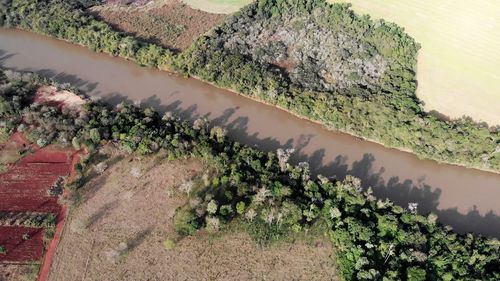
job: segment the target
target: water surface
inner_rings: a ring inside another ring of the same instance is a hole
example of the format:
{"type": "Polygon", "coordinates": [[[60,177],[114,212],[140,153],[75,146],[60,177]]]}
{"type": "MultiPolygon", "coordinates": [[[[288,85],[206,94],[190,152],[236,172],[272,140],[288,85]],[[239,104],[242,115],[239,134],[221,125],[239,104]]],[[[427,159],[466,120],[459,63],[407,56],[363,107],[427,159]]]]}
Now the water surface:
{"type": "Polygon", "coordinates": [[[273,151],[280,147],[295,148],[296,152],[292,159],[293,163],[308,161],[315,173],[342,178],[348,173],[361,178],[365,187],[372,186],[377,196],[387,197],[404,206],[411,202],[419,202],[419,212],[426,213],[432,211],[438,215],[441,222],[452,225],[458,231],[472,231],[500,238],[500,175],[456,166],[440,164],[433,161],[421,160],[411,154],[391,149],[341,133],[329,131],[319,125],[293,116],[285,112],[193,79],[187,79],[156,70],[139,67],[135,63],[90,51],[85,48],[50,38],[16,30],[0,29],[0,63],[3,67],[32,72],[63,82],[70,82],[92,96],[98,96],[113,104],[126,100],[152,106],[161,112],[172,111],[189,120],[193,120],[201,116],[206,116],[215,124],[226,127],[231,138],[242,143],[273,151]]]}

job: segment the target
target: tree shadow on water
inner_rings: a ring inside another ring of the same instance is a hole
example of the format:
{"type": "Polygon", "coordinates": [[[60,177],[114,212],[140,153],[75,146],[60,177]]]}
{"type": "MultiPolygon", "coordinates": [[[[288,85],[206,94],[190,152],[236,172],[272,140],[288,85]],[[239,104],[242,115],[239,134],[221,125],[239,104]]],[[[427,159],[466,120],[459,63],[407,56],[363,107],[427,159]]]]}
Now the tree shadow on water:
{"type": "Polygon", "coordinates": [[[0,67],[3,67],[5,65],[6,61],[15,56],[17,54],[9,53],[7,51],[0,49],[0,67]]]}
{"type": "MultiPolygon", "coordinates": [[[[207,113],[202,116],[209,118],[212,126],[217,125],[227,129],[229,138],[235,141],[267,151],[275,151],[279,148],[295,148],[296,152],[291,156],[290,163],[308,162],[313,175],[321,174],[330,177],[342,179],[348,175],[352,175],[361,179],[364,188],[372,187],[375,195],[379,198],[388,198],[401,206],[406,207],[411,201],[419,204],[418,209],[421,214],[432,212],[438,215],[440,223],[450,225],[459,233],[472,232],[478,233],[488,236],[500,238],[500,217],[491,212],[483,216],[475,208],[464,214],[455,208],[442,210],[438,208],[442,191],[439,187],[433,187],[425,183],[425,177],[416,181],[394,177],[384,177],[385,170],[383,167],[377,170],[374,169],[375,155],[366,152],[360,160],[350,159],[345,155],[338,155],[330,161],[325,159],[326,149],[320,149],[308,154],[304,152],[310,142],[315,136],[303,134],[295,138],[290,138],[283,142],[271,137],[261,137],[258,132],[250,133],[248,126],[251,116],[238,115],[238,107],[225,109],[219,116],[213,116],[212,112],[207,113]]],[[[185,120],[193,121],[200,117],[197,104],[193,104],[186,107],[181,100],[175,100],[167,104],[162,103],[156,95],[141,101],[143,106],[152,106],[161,113],[169,111],[185,120]]],[[[125,100],[130,102],[127,98],[115,93],[113,102],[125,100]]]]}
{"type": "Polygon", "coordinates": [[[334,160],[323,166],[324,149],[317,151],[309,156],[302,156],[301,160],[310,162],[312,172],[316,175],[321,174],[327,176],[332,176],[339,179],[343,179],[347,175],[352,175],[361,179],[363,188],[372,187],[375,196],[379,198],[388,198],[400,206],[406,207],[411,202],[418,203],[418,207],[419,213],[425,215],[432,212],[438,215],[439,221],[443,224],[452,226],[454,230],[460,233],[472,232],[481,234],[486,236],[500,238],[500,217],[491,211],[482,216],[476,207],[466,213],[460,212],[457,208],[439,209],[440,198],[442,194],[442,189],[428,185],[423,178],[415,182],[409,179],[402,179],[395,177],[384,178],[384,167],[374,172],[373,164],[376,160],[372,154],[368,153],[364,154],[362,159],[353,162],[350,168],[348,164],[347,157],[339,155],[334,160]]]}
{"type": "MultiPolygon", "coordinates": [[[[290,161],[293,165],[304,161],[309,163],[313,175],[321,174],[327,176],[342,179],[348,174],[361,178],[364,188],[372,187],[376,196],[380,198],[388,198],[405,208],[409,202],[419,203],[419,212],[423,214],[434,212],[439,216],[440,222],[451,225],[459,232],[474,232],[494,237],[500,238],[500,217],[491,211],[485,215],[481,215],[476,207],[466,213],[462,213],[455,208],[442,210],[438,208],[442,191],[439,187],[432,187],[426,184],[424,178],[416,181],[394,177],[384,178],[384,168],[374,171],[374,164],[376,160],[373,154],[367,153],[359,160],[349,158],[345,155],[338,155],[331,159],[325,159],[326,150],[322,148],[311,153],[304,153],[305,149],[315,136],[304,134],[281,141],[275,138],[261,135],[257,132],[250,132],[248,127],[251,116],[240,115],[238,111],[239,107],[225,109],[220,115],[216,116],[211,112],[200,114],[198,104],[185,105],[183,101],[173,99],[166,102],[156,95],[153,95],[141,100],[141,107],[150,106],[161,113],[169,111],[185,120],[193,121],[200,117],[208,117],[211,121],[211,125],[222,126],[228,130],[228,135],[232,140],[267,151],[275,151],[279,148],[296,148],[296,153],[292,155],[290,161]]],[[[69,83],[92,95],[99,95],[107,102],[113,105],[123,102],[135,102],[129,98],[117,92],[103,93],[96,91],[98,83],[84,80],[74,75],[47,69],[35,71],[40,75],[64,83],[69,83]]],[[[14,55],[0,50],[0,65],[14,55]]],[[[24,69],[12,69],[22,71],[24,69]]]]}
{"type": "MultiPolygon", "coordinates": [[[[85,93],[90,94],[93,96],[97,96],[102,94],[96,90],[100,82],[93,82],[83,79],[79,78],[78,76],[73,74],[69,74],[65,72],[60,72],[50,69],[42,69],[34,70],[27,68],[21,68],[9,67],[4,69],[9,69],[14,71],[25,72],[32,72],[40,76],[45,78],[50,79],[59,83],[67,83],[85,93]]],[[[2,53],[2,50],[0,50],[0,67],[4,67],[5,61],[15,55],[11,54],[2,53]]]]}

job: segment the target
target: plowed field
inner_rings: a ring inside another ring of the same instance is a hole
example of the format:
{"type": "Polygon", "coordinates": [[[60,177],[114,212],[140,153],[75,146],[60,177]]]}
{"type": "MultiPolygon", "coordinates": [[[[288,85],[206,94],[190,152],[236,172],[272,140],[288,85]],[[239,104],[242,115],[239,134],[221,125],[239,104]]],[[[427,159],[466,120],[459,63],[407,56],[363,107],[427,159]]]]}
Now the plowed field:
{"type": "MultiPolygon", "coordinates": [[[[74,163],[77,159],[77,152],[73,150],[62,150],[51,146],[43,148],[30,144],[20,134],[16,134],[0,147],[0,153],[14,152],[18,149],[27,150],[26,155],[13,163],[7,163],[5,172],[0,174],[0,212],[17,213],[50,213],[59,215],[62,207],[58,203],[58,196],[50,195],[48,191],[60,178],[69,176],[74,163]]],[[[6,249],[6,254],[0,254],[0,262],[23,263],[40,262],[44,252],[43,237],[44,229],[20,226],[0,225],[0,245],[6,249]]]]}
{"type": "Polygon", "coordinates": [[[34,228],[11,226],[0,226],[0,244],[4,246],[7,251],[5,255],[0,255],[0,261],[19,262],[34,262],[39,261],[43,253],[43,229],[39,228],[34,228]]]}

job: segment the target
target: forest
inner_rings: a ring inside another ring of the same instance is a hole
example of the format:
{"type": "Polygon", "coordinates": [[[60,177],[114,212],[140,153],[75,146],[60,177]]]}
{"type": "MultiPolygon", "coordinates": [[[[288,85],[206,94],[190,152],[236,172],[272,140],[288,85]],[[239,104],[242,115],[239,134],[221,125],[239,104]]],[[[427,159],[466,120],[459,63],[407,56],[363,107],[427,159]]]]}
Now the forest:
{"type": "Polygon", "coordinates": [[[412,151],[420,157],[445,162],[498,171],[500,167],[500,138],[499,127],[490,127],[484,123],[477,123],[467,117],[456,120],[446,121],[422,111],[423,105],[415,95],[417,83],[415,75],[416,57],[419,45],[399,27],[381,20],[373,21],[367,16],[358,16],[349,9],[349,5],[331,5],[320,0],[274,1],[263,0],[243,8],[210,33],[196,41],[191,48],[181,54],[184,72],[277,106],[303,117],[320,122],[328,128],[345,132],[382,143],[388,146],[412,151]]]}
{"type": "Polygon", "coordinates": [[[343,181],[311,176],[306,162],[293,167],[288,160],[293,151],[280,149],[275,153],[267,153],[234,142],[225,137],[225,129],[218,127],[209,127],[206,119],[200,119],[191,124],[167,113],[161,116],[150,108],[142,108],[123,103],[113,108],[105,104],[88,99],[80,113],[32,103],[33,96],[39,86],[48,84],[69,89],[69,85],[61,85],[30,73],[21,73],[5,70],[0,73],[0,121],[3,129],[10,133],[21,131],[32,141],[42,145],[53,143],[79,148],[84,145],[90,153],[75,166],[80,176],[66,188],[77,192],[85,180],[84,171],[92,167],[92,155],[107,142],[114,142],[126,152],[141,155],[165,151],[170,159],[196,157],[208,163],[213,170],[210,177],[199,179],[186,192],[190,198],[189,203],[176,213],[174,218],[176,231],[182,235],[189,235],[202,228],[212,231],[220,231],[232,221],[239,221],[246,225],[246,229],[258,242],[265,244],[285,239],[292,233],[319,233],[329,238],[335,246],[337,264],[344,280],[457,280],[461,279],[480,280],[498,280],[500,276],[500,241],[472,234],[458,234],[437,222],[437,216],[431,213],[425,216],[417,214],[418,206],[412,203],[405,209],[388,200],[381,200],[374,197],[370,189],[362,190],[359,179],[349,176],[343,181]]]}
{"type": "Polygon", "coordinates": [[[116,31],[86,12],[86,8],[100,1],[22,0],[1,0],[0,21],[6,26],[19,28],[55,37],[85,46],[93,50],[135,61],[141,65],[179,73],[186,76],[194,76],[222,87],[285,109],[292,113],[321,123],[329,129],[342,131],[392,147],[414,152],[418,157],[493,171],[500,171],[500,127],[476,122],[468,117],[452,120],[444,120],[426,112],[415,94],[417,83],[415,79],[416,56],[419,45],[398,26],[379,20],[375,21],[366,16],[355,15],[346,4],[329,4],[321,0],[261,0],[242,9],[206,35],[199,38],[185,52],[179,53],[150,43],[142,42],[130,36],[116,31]]]}

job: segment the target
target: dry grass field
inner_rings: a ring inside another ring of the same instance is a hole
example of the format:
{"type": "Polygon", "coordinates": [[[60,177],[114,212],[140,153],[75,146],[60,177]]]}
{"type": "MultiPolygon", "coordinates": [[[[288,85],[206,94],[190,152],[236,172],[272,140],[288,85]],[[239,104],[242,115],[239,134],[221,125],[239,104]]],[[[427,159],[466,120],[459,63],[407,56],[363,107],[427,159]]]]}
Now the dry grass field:
{"type": "Polygon", "coordinates": [[[39,264],[0,264],[0,281],[33,281],[37,280],[39,264]]]}
{"type": "Polygon", "coordinates": [[[419,55],[417,75],[418,83],[417,95],[424,101],[426,110],[434,110],[451,117],[470,116],[479,121],[486,121],[491,125],[500,123],[500,39],[500,3],[495,0],[472,1],[462,0],[443,0],[439,1],[421,0],[328,0],[332,2],[349,2],[353,4],[353,9],[357,12],[370,15],[374,18],[382,18],[401,26],[423,46],[419,55]]]}
{"type": "Polygon", "coordinates": [[[238,11],[242,7],[254,1],[250,0],[182,0],[183,2],[196,9],[211,13],[222,14],[229,14],[238,11]]]}
{"type": "Polygon", "coordinates": [[[225,231],[213,234],[201,231],[192,236],[181,238],[174,233],[173,219],[176,209],[186,203],[186,199],[177,187],[206,170],[200,162],[193,160],[165,160],[165,157],[156,156],[139,158],[131,156],[123,156],[108,147],[104,152],[110,156],[106,161],[108,167],[101,175],[96,175],[83,187],[85,191],[81,197],[79,205],[72,210],[68,218],[52,267],[49,280],[336,280],[333,250],[330,243],[313,238],[293,243],[283,243],[260,248],[246,233],[239,231],[225,231]]]}
{"type": "Polygon", "coordinates": [[[150,4],[140,5],[138,3],[127,5],[112,3],[94,7],[91,9],[97,16],[117,29],[133,35],[147,41],[157,43],[171,49],[182,50],[190,46],[194,40],[222,21],[225,15],[209,13],[191,8],[183,3],[179,0],[161,0],[163,1],[147,2],[150,4]]]}

